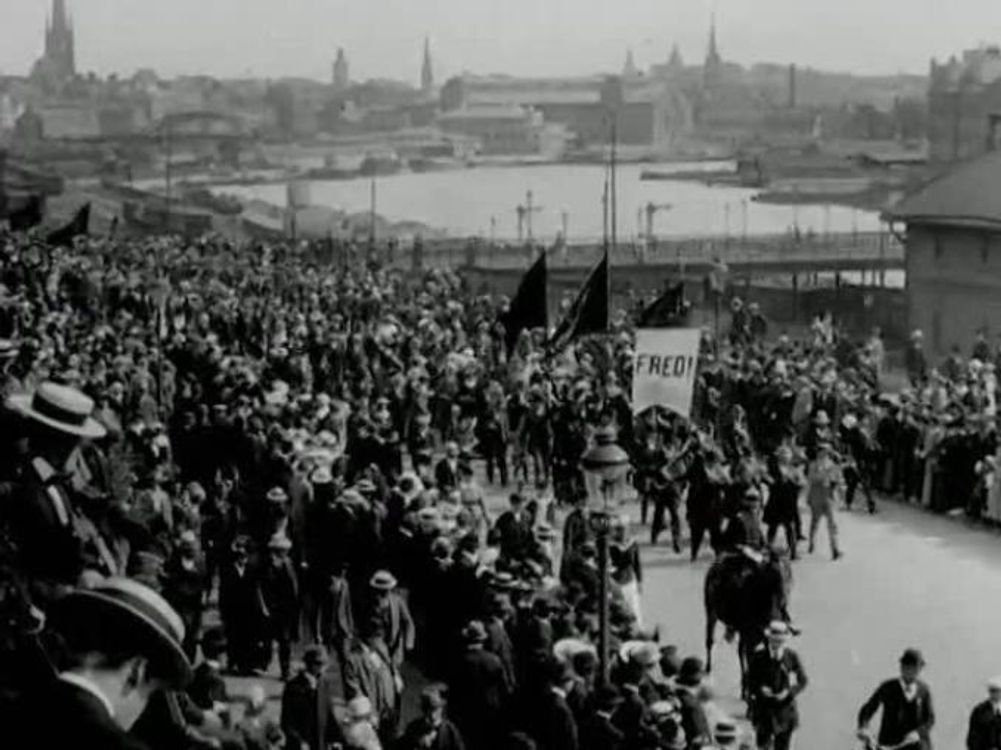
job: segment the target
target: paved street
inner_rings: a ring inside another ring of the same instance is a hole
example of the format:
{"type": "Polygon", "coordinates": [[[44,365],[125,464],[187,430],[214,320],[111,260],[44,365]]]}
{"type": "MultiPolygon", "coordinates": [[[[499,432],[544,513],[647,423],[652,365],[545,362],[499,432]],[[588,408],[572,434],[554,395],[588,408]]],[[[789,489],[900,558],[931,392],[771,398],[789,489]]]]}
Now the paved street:
{"type": "MultiPolygon", "coordinates": [[[[963,748],[968,711],[983,695],[986,678],[1001,672],[1001,534],[892,503],[883,503],[878,516],[841,512],[837,517],[846,558],[832,563],[823,529],[818,538],[819,552],[795,563],[792,612],[804,633],[791,644],[802,655],[811,683],[800,699],[802,726],[796,740],[802,750],[846,750],[855,746],[853,736],[858,707],[880,680],[895,674],[898,655],[908,646],[920,647],[929,663],[924,675],[931,685],[938,718],[934,738],[939,749],[963,748]]],[[[658,548],[643,547],[645,579],[643,599],[647,624],[661,626],[661,642],[676,644],[682,654],[704,656],[703,578],[711,560],[708,552],[693,566],[685,555],[675,556],[663,542],[658,548]]],[[[737,700],[739,677],[735,648],[722,641],[722,625],[718,629],[712,682],[723,708],[742,716],[743,704],[737,700]]],[[[488,503],[494,515],[503,508],[505,495],[491,490],[488,503]]],[[[275,679],[262,679],[273,699],[275,717],[280,686],[275,679]]],[[[244,693],[250,680],[232,680],[235,693],[244,693]]],[[[645,541],[648,531],[637,527],[634,531],[645,541]]],[[[420,684],[420,676],[412,675],[411,684],[420,684]]]]}
{"type": "MultiPolygon", "coordinates": [[[[904,647],[921,647],[928,664],[925,675],[932,689],[938,720],[933,736],[938,748],[964,748],[968,710],[985,695],[984,681],[1001,670],[1001,535],[970,527],[960,521],[935,517],[912,508],[886,503],[875,518],[856,512],[837,515],[846,557],[835,563],[830,560],[822,531],[818,546],[822,552],[796,563],[791,613],[805,632],[791,644],[802,655],[811,684],[800,700],[802,727],[797,737],[798,747],[811,750],[845,750],[852,747],[857,709],[880,680],[896,673],[896,662],[904,647]]],[[[643,595],[646,619],[661,624],[663,642],[677,644],[682,653],[703,654],[702,582],[710,560],[708,556],[694,566],[663,547],[644,549],[646,580],[643,595]]],[[[713,684],[725,705],[742,710],[732,697],[738,693],[739,671],[734,647],[723,643],[719,629],[713,684]]]]}

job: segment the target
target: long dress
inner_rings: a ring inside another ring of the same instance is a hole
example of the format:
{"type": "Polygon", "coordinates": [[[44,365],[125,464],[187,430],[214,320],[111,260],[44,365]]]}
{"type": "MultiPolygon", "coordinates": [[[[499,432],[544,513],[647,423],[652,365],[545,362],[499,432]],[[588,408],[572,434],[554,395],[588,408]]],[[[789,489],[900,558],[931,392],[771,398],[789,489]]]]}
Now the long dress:
{"type": "Polygon", "coordinates": [[[638,544],[634,538],[626,541],[612,543],[609,550],[612,567],[612,578],[619,587],[626,605],[634,616],[638,627],[643,628],[643,620],[639,587],[642,579],[642,572],[638,544]]]}

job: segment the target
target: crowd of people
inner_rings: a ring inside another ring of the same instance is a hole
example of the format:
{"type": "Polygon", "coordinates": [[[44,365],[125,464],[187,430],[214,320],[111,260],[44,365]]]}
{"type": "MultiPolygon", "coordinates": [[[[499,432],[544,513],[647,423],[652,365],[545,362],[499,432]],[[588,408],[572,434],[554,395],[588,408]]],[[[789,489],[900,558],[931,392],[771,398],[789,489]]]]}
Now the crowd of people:
{"type": "MultiPolygon", "coordinates": [[[[645,623],[640,600],[643,572],[629,517],[610,520],[612,666],[606,680],[599,667],[599,527],[592,523],[579,459],[597,435],[613,434],[630,455],[643,523],[650,513],[652,543],[669,531],[672,546],[698,559],[703,541],[733,560],[734,576],[752,575],[783,532],[784,549],[795,559],[825,521],[833,559],[841,557],[833,508],[861,494],[875,512],[875,490],[896,491],[940,508],[946,485],[972,509],[983,506],[994,453],[995,368],[981,357],[944,374],[915,374],[914,387],[895,398],[879,396],[882,354],[878,337],[858,348],[819,323],[811,340],[765,339],[767,325],[759,310],[735,303],[726,341],[706,339],[691,420],[653,409],[634,419],[629,401],[632,359],[631,310],[613,314],[609,334],[552,356],[542,331],[524,331],[510,352],[505,344],[505,299],[475,293],[450,271],[402,274],[373,262],[334,266],[307,247],[234,245],[222,239],[78,240],[72,248],[49,246],[29,234],[0,234],[0,528],[2,535],[0,707],[41,747],[92,741],[94,747],[377,748],[539,748],[543,750],[737,747],[738,728],[714,706],[701,659],[682,654],[645,623]],[[223,676],[261,677],[271,672],[283,680],[280,717],[273,721],[259,687],[237,704],[223,676]],[[54,695],[73,721],[44,722],[47,699],[54,695]],[[508,495],[507,509],[489,507],[482,479],[508,495]],[[402,707],[419,691],[419,717],[404,717],[402,707]],[[799,517],[802,494],[812,514],[807,527],[799,517]]],[[[784,642],[795,629],[784,606],[761,638],[767,657],[747,675],[758,743],[783,750],[798,722],[794,702],[807,676],[784,642]]]]}

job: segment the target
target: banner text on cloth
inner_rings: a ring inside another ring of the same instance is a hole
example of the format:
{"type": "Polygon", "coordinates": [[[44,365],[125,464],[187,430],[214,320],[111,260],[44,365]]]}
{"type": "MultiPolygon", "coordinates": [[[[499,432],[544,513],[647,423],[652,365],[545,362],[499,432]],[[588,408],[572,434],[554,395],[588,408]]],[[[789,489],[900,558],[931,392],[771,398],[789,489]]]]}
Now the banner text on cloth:
{"type": "Polygon", "coordinates": [[[688,418],[690,414],[694,385],[697,369],[701,329],[674,328],[670,329],[637,329],[636,340],[633,386],[633,411],[638,413],[652,406],[662,406],[688,418]]]}

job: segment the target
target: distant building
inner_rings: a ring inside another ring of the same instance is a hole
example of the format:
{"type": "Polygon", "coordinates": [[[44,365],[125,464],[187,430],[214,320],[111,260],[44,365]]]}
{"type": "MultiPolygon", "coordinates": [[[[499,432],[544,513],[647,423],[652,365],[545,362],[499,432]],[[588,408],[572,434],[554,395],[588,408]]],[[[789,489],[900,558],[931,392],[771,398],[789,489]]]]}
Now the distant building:
{"type": "Polygon", "coordinates": [[[546,123],[565,127],[584,145],[606,143],[609,138],[609,111],[617,111],[618,139],[622,144],[667,147],[676,136],[691,132],[692,109],[688,99],[677,86],[666,80],[643,78],[628,80],[613,76],[595,76],[575,78],[519,78],[504,76],[482,76],[464,75],[449,80],[442,88],[440,96],[442,110],[446,113],[458,109],[488,106],[530,108],[542,115],[546,123]]]}
{"type": "Polygon", "coordinates": [[[438,116],[437,125],[446,136],[453,135],[477,139],[480,144],[480,153],[490,155],[526,155],[540,153],[545,128],[542,115],[526,107],[498,105],[481,105],[449,111],[438,116]]]}
{"type": "Polygon", "coordinates": [[[426,96],[433,94],[434,88],[434,80],[432,62],[428,37],[425,36],[423,58],[421,72],[421,91],[426,96]]]}
{"type": "Polygon", "coordinates": [[[978,329],[986,328],[992,336],[1001,333],[1001,165],[1001,153],[992,153],[974,160],[935,180],[902,201],[888,212],[887,218],[906,226],[906,277],[910,327],[924,331],[926,352],[936,355],[945,354],[953,345],[960,345],[968,354],[978,329]]]}
{"type": "Polygon", "coordinates": [[[953,57],[944,63],[931,60],[928,93],[928,137],[932,161],[952,161],[966,159],[994,149],[998,140],[997,126],[1001,118],[1001,49],[997,46],[987,46],[965,51],[960,59],[953,57]]]}
{"type": "Polygon", "coordinates": [[[33,68],[32,77],[48,88],[55,89],[64,85],[76,75],[75,52],[75,36],[67,10],[65,0],[53,0],[52,17],[46,21],[44,53],[33,68]]]}
{"type": "Polygon", "coordinates": [[[337,56],[333,68],[333,84],[335,92],[340,93],[346,92],[350,85],[349,64],[343,49],[339,48],[337,52],[337,56]]]}

